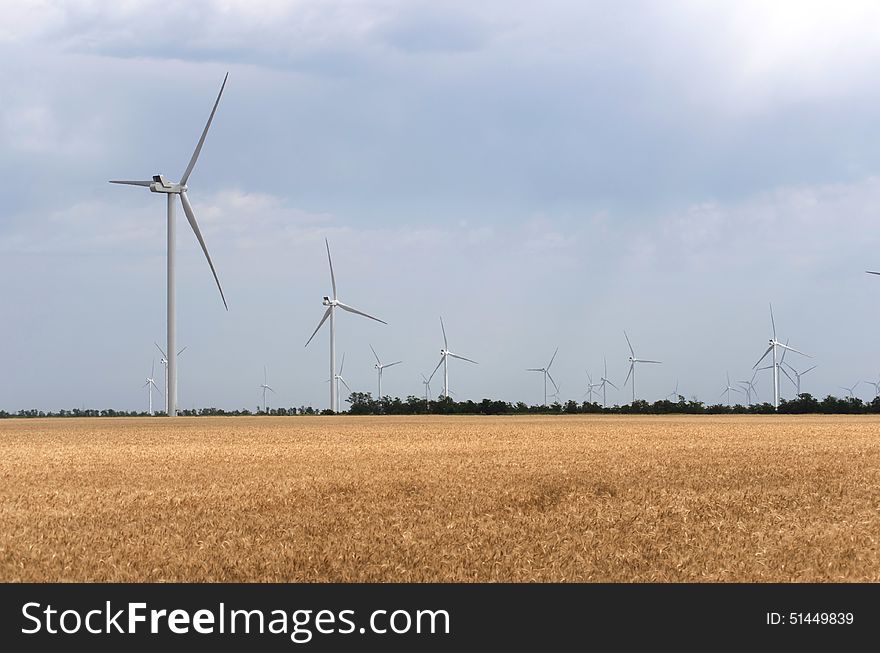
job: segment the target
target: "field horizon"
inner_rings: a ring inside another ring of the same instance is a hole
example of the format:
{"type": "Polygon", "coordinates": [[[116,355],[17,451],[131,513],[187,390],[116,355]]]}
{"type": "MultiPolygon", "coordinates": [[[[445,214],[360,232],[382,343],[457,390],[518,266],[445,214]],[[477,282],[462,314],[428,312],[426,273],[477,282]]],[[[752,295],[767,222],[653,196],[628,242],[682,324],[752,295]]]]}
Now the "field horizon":
{"type": "Polygon", "coordinates": [[[7,582],[429,582],[875,582],[880,580],[880,416],[762,415],[732,416],[342,416],[327,417],[258,417],[18,419],[0,420],[0,580],[7,582]]]}

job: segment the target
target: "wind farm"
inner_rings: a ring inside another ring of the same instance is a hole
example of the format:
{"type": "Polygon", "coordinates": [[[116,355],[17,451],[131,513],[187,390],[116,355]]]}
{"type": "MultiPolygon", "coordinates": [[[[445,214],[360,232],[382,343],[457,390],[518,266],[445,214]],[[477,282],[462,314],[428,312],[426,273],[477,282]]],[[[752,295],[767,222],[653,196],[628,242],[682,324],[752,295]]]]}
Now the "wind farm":
{"type": "Polygon", "coordinates": [[[11,66],[0,121],[0,163],[9,195],[0,222],[0,339],[6,372],[0,379],[0,580],[15,582],[430,582],[839,583],[880,581],[880,342],[873,330],[880,321],[880,148],[875,148],[873,61],[880,63],[873,13],[859,18],[755,6],[596,8],[551,7],[347,5],[226,3],[221,7],[151,6],[136,0],[122,8],[27,3],[7,13],[0,40],[11,66]]]}

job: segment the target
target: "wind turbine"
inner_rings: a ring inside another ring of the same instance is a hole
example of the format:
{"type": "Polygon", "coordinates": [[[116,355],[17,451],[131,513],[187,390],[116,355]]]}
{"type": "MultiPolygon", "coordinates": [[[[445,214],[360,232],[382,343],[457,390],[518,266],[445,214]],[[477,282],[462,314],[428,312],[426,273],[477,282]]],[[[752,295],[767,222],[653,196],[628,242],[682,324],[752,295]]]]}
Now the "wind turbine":
{"type": "MultiPolygon", "coordinates": [[[[345,304],[338,300],[336,283],[330,253],[328,240],[324,238],[327,251],[332,285],[333,297],[324,296],[322,304],[328,307],[315,330],[306,343],[306,348],[329,317],[330,343],[330,369],[331,379],[335,377],[335,308],[340,308],[348,312],[356,314],[387,325],[387,322],[345,304]]],[[[334,412],[338,412],[338,384],[330,383],[330,409],[334,412]]]]}
{"type": "Polygon", "coordinates": [[[277,394],[273,388],[268,385],[267,371],[267,367],[264,365],[264,383],[259,387],[262,389],[264,409],[264,413],[268,412],[267,406],[266,395],[267,390],[272,392],[273,394],[277,394]]]}
{"type": "Polygon", "coordinates": [[[620,389],[610,381],[607,377],[607,360],[603,355],[604,373],[601,379],[600,386],[602,390],[603,408],[606,408],[606,384],[611,386],[618,390],[620,389]]]}
{"type": "MultiPolygon", "coordinates": [[[[799,397],[801,393],[801,377],[805,375],[817,367],[818,366],[814,365],[807,369],[802,372],[799,372],[792,366],[789,363],[782,361],[781,364],[787,367],[795,376],[795,383],[797,395],[799,397]]],[[[785,371],[784,367],[780,368],[785,371]]],[[[791,379],[790,375],[789,377],[790,381],[791,379]]]]}
{"type": "Polygon", "coordinates": [[[150,376],[146,378],[146,382],[143,387],[148,388],[149,400],[149,414],[153,417],[153,408],[152,393],[154,387],[158,391],[160,391],[154,380],[155,360],[153,360],[152,363],[150,376]]]}
{"type": "Polygon", "coordinates": [[[175,278],[174,272],[175,264],[176,233],[175,214],[175,194],[179,197],[185,214],[206,258],[220,293],[224,306],[228,310],[228,306],[216,272],[187,195],[187,183],[199,156],[216,111],[228,77],[227,72],[207,122],[190,160],[179,182],[175,183],[168,180],[161,174],[154,175],[152,180],[114,180],[109,183],[146,187],[152,192],[166,194],[167,203],[167,351],[171,354],[167,359],[166,415],[177,416],[177,364],[175,278]]]}
{"type": "Polygon", "coordinates": [[[731,406],[730,401],[730,393],[731,391],[735,392],[742,393],[742,391],[735,387],[731,386],[730,378],[729,377],[729,373],[726,373],[727,383],[725,390],[723,390],[720,396],[724,396],[726,392],[727,398],[727,402],[728,406],[731,406]]]}
{"type": "Polygon", "coordinates": [[[547,407],[547,379],[549,378],[558,394],[559,389],[549,372],[550,367],[551,367],[556,355],[558,352],[558,346],[552,356],[550,361],[546,367],[538,368],[527,368],[527,371],[539,372],[543,373],[544,385],[544,401],[543,405],[547,407]]]}
{"type": "Polygon", "coordinates": [[[679,382],[676,378],[675,389],[665,397],[668,401],[670,397],[674,398],[676,402],[678,401],[679,393],[679,382]]]}
{"type": "Polygon", "coordinates": [[[430,391],[430,380],[422,374],[423,383],[425,387],[425,395],[426,407],[429,403],[430,391]]]}
{"type": "Polygon", "coordinates": [[[382,398],[381,388],[382,374],[384,369],[398,364],[403,361],[398,361],[391,363],[383,364],[379,358],[374,348],[370,345],[372,351],[377,362],[374,367],[378,372],[378,396],[377,398],[380,402],[382,398]]]}
{"type": "Polygon", "coordinates": [[[587,391],[584,396],[589,395],[588,403],[593,403],[593,393],[598,394],[598,388],[603,384],[599,383],[593,383],[592,378],[588,371],[586,371],[588,382],[587,391]]]}
{"type": "Polygon", "coordinates": [[[630,367],[624,385],[624,387],[632,376],[632,401],[635,402],[635,369],[636,363],[645,363],[660,364],[660,361],[645,359],[638,359],[635,355],[633,348],[626,332],[624,332],[625,337],[632,355],[629,357],[630,367]]]}
{"type": "Polygon", "coordinates": [[[801,355],[809,357],[809,355],[802,352],[778,341],[776,333],[775,322],[772,309],[772,304],[770,304],[770,312],[773,336],[769,341],[769,346],[762,356],[753,367],[754,370],[772,351],[773,386],[774,392],[774,409],[778,411],[779,397],[779,374],[780,364],[777,359],[777,349],[790,350],[801,355]]]}
{"type": "Polygon", "coordinates": [[[752,403],[752,394],[754,394],[755,398],[759,398],[758,395],[756,387],[755,389],[754,381],[757,375],[757,371],[754,371],[751,380],[747,380],[737,381],[744,387],[747,396],[747,400],[750,406],[752,403]]]}
{"type": "MultiPolygon", "coordinates": [[[[169,381],[168,358],[163,349],[155,341],[154,343],[161,355],[160,364],[164,365],[164,407],[166,415],[168,415],[169,403],[169,381]]],[[[185,346],[177,351],[177,358],[186,350],[187,346],[185,346]]]]}
{"type": "Polygon", "coordinates": [[[858,386],[858,380],[852,387],[840,386],[839,387],[847,391],[850,397],[850,399],[855,399],[854,393],[854,389],[858,386]]]}
{"type": "Polygon", "coordinates": [[[477,362],[468,358],[452,353],[448,348],[448,343],[444,324],[441,315],[440,319],[444,342],[444,347],[441,351],[441,358],[434,370],[428,379],[429,382],[442,364],[444,368],[444,374],[443,397],[446,398],[450,395],[448,384],[448,358],[450,357],[477,364],[477,362]]]}
{"type": "Polygon", "coordinates": [[[340,382],[348,389],[351,394],[352,390],[348,385],[342,375],[344,368],[345,352],[343,354],[340,367],[338,373],[335,373],[330,381],[331,386],[336,385],[336,393],[338,397],[339,391],[338,386],[340,382]]]}

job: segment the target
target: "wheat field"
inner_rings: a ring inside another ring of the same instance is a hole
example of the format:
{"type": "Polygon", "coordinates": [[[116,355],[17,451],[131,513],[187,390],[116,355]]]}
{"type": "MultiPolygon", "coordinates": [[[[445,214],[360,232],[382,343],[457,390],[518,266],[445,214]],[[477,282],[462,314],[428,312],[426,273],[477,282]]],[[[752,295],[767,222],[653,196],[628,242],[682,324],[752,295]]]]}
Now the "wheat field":
{"type": "Polygon", "coordinates": [[[880,419],[875,417],[769,416],[730,417],[282,417],[72,420],[0,420],[0,581],[609,581],[880,581],[880,419]]]}

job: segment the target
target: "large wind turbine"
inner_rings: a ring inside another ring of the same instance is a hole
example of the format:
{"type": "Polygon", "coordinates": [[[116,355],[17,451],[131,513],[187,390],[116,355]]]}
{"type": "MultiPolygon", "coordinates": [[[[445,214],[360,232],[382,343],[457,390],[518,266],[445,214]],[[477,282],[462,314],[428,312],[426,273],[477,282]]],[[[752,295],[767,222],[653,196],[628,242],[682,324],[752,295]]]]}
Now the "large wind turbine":
{"type": "Polygon", "coordinates": [[[549,370],[558,352],[558,346],[546,367],[538,368],[527,368],[526,371],[540,372],[543,374],[544,388],[544,401],[543,405],[547,407],[547,379],[549,378],[557,393],[559,389],[556,383],[550,374],[549,370]]]}
{"type": "Polygon", "coordinates": [[[153,402],[152,393],[154,388],[158,391],[160,391],[154,380],[155,360],[153,360],[151,367],[151,371],[150,376],[146,378],[146,382],[143,387],[148,388],[149,400],[149,413],[152,417],[153,413],[153,402]]]}
{"type": "Polygon", "coordinates": [[[779,375],[780,363],[777,358],[777,348],[781,348],[784,350],[790,350],[801,355],[809,357],[811,356],[778,341],[776,333],[775,322],[771,303],[770,308],[770,312],[773,336],[769,341],[769,346],[762,356],[753,367],[754,370],[772,351],[773,386],[774,392],[774,409],[778,410],[779,398],[779,375]]]}
{"type": "Polygon", "coordinates": [[[598,394],[598,388],[602,386],[602,383],[593,383],[592,378],[588,371],[586,372],[588,379],[587,391],[584,396],[588,398],[589,403],[593,403],[593,393],[598,394]]]}
{"type": "Polygon", "coordinates": [[[607,377],[607,360],[603,355],[604,372],[601,378],[600,386],[602,390],[603,408],[606,408],[606,384],[611,386],[618,390],[620,389],[610,381],[607,377]]]}
{"type": "Polygon", "coordinates": [[[224,307],[228,308],[219,280],[187,195],[187,183],[197,161],[213,119],[228,77],[228,72],[224,79],[208,120],[189,162],[179,182],[175,183],[168,180],[161,174],[154,175],[152,180],[114,180],[109,183],[146,187],[152,192],[166,194],[167,204],[167,350],[170,355],[167,359],[166,415],[173,417],[177,415],[177,365],[175,279],[174,275],[176,242],[175,207],[175,194],[179,197],[185,214],[206,258],[220,293],[224,307]]]}
{"type": "Polygon", "coordinates": [[[434,370],[427,380],[430,381],[442,364],[444,368],[443,398],[446,398],[450,395],[448,383],[448,358],[450,357],[477,364],[477,362],[468,358],[452,353],[448,348],[448,342],[443,321],[441,315],[440,319],[444,342],[444,346],[441,350],[441,358],[434,370]]]}
{"type": "MultiPolygon", "coordinates": [[[[794,382],[796,387],[797,396],[799,397],[801,393],[801,378],[809,372],[816,368],[818,366],[814,365],[802,372],[799,372],[787,362],[781,360],[781,365],[786,366],[795,376],[794,382]]],[[[784,371],[785,373],[785,367],[780,367],[784,371]]],[[[790,375],[789,378],[791,380],[790,375]]]]}
{"type": "Polygon", "coordinates": [[[430,390],[430,380],[422,374],[423,383],[425,387],[425,394],[426,408],[429,404],[430,390]]]}
{"type": "Polygon", "coordinates": [[[268,413],[267,404],[267,396],[266,394],[267,390],[272,392],[273,394],[277,394],[273,388],[268,385],[267,371],[267,367],[264,365],[264,383],[259,387],[262,389],[263,399],[264,413],[268,413]]]}
{"type": "MultiPolygon", "coordinates": [[[[335,307],[340,308],[348,312],[356,314],[387,325],[385,321],[349,306],[338,300],[336,284],[329,247],[329,243],[325,237],[325,243],[327,251],[331,278],[333,297],[324,296],[322,304],[328,307],[321,320],[313,333],[307,341],[305,347],[309,344],[325,322],[329,317],[330,343],[330,372],[331,380],[335,378],[336,373],[335,358],[335,307]]],[[[330,409],[334,412],[338,412],[338,388],[337,384],[330,382],[330,409]]]]}
{"type": "Polygon", "coordinates": [[[625,337],[632,355],[629,357],[630,367],[624,385],[624,387],[632,376],[632,402],[635,403],[635,369],[636,363],[643,363],[660,364],[660,361],[645,359],[640,359],[636,357],[633,348],[626,332],[624,331],[625,337]]]}
{"type": "Polygon", "coordinates": [[[378,372],[378,393],[377,400],[381,401],[382,397],[381,388],[382,375],[384,369],[398,364],[403,361],[398,361],[391,363],[383,364],[379,358],[374,348],[370,345],[372,351],[377,362],[376,363],[375,368],[378,372]]]}
{"type": "Polygon", "coordinates": [[[726,373],[727,382],[727,386],[722,392],[720,396],[723,397],[726,392],[727,398],[727,402],[728,406],[731,406],[730,399],[730,391],[741,393],[743,392],[739,389],[732,386],[729,377],[729,373],[726,373]]]}
{"type": "Polygon", "coordinates": [[[847,391],[849,395],[850,399],[855,399],[854,390],[858,385],[858,380],[852,387],[840,386],[839,385],[840,389],[843,389],[847,391]]]}
{"type": "MultiPolygon", "coordinates": [[[[163,349],[155,341],[154,343],[161,355],[160,364],[162,364],[164,368],[164,409],[167,416],[168,412],[169,404],[168,395],[169,387],[168,380],[169,382],[168,365],[168,358],[163,349]]],[[[182,353],[186,350],[187,346],[186,345],[176,352],[178,359],[182,353]]]]}

